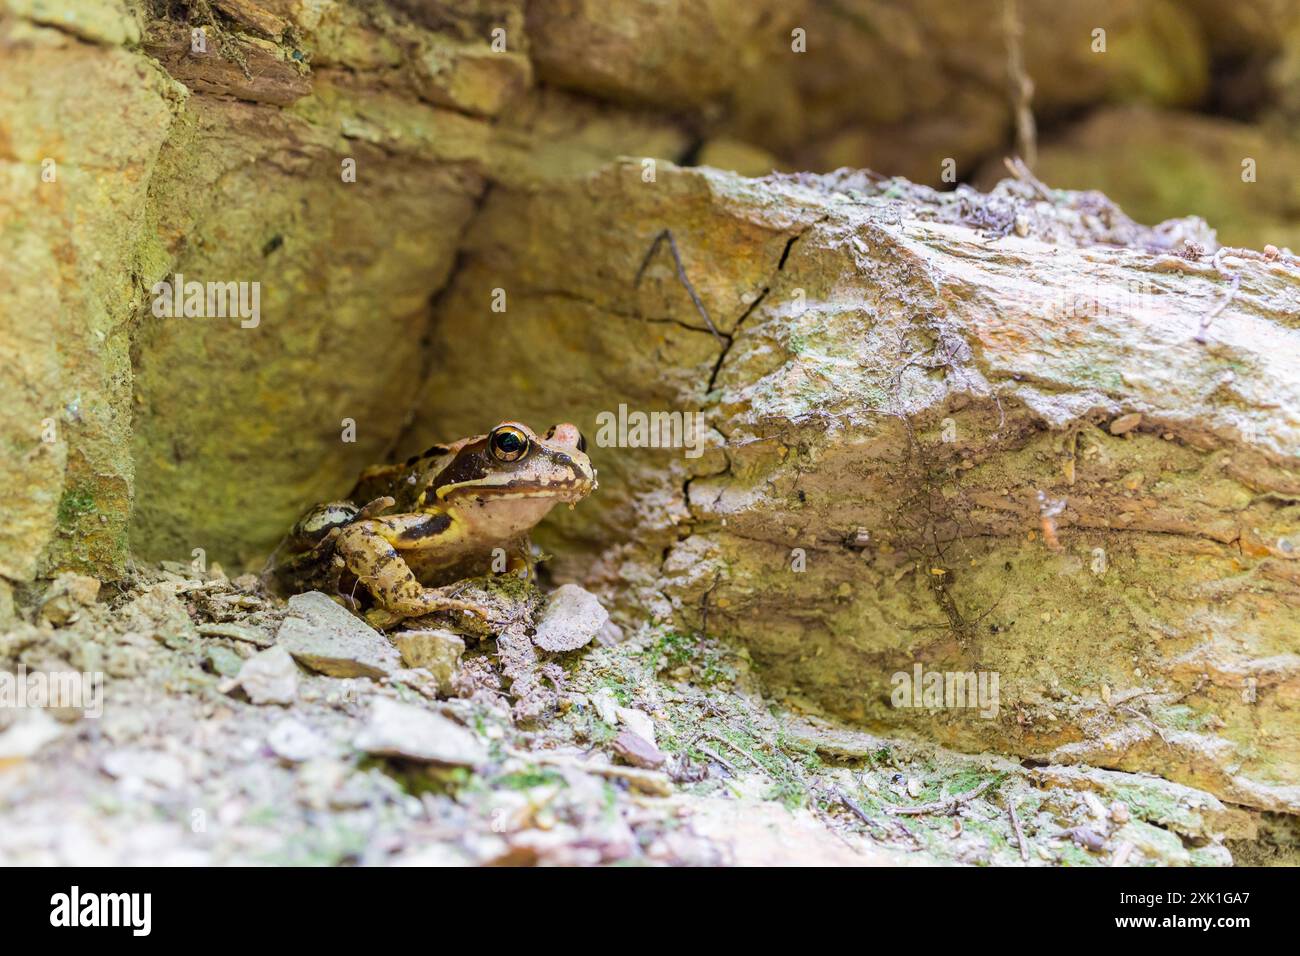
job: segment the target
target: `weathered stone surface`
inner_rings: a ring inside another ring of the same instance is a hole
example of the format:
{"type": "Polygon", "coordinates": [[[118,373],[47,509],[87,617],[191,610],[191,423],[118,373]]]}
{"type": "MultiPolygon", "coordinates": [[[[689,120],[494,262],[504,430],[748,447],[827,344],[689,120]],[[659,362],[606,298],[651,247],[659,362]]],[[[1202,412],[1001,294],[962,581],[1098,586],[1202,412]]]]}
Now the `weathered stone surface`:
{"type": "Polygon", "coordinates": [[[401,667],[401,656],[388,639],[320,592],[308,592],[291,597],[288,604],[288,613],[277,634],[277,645],[306,667],[332,677],[362,677],[381,678],[401,667]]]}
{"type": "Polygon", "coordinates": [[[457,634],[444,630],[408,630],[395,635],[394,641],[406,666],[412,668],[424,668],[432,674],[440,695],[447,696],[452,693],[453,683],[465,646],[464,638],[457,634]]]}
{"type": "Polygon", "coordinates": [[[66,572],[57,576],[46,592],[41,602],[40,615],[42,620],[61,626],[76,620],[84,608],[95,605],[100,589],[100,580],[73,572],[66,572]]]}
{"type": "MultiPolygon", "coordinates": [[[[1299,397],[1294,364],[1300,300],[1292,257],[1212,256],[1214,237],[1196,221],[1140,230],[1103,199],[1016,187],[935,195],[863,174],[754,180],[672,168],[667,157],[707,158],[740,168],[871,163],[933,181],[944,158],[967,170],[1008,147],[1006,25],[971,4],[580,3],[447,5],[220,0],[222,58],[190,57],[179,24],[148,21],[138,3],[2,0],[0,21],[0,125],[0,370],[0,484],[13,489],[0,535],[0,576],[17,582],[69,566],[109,579],[126,564],[128,536],[141,557],[257,564],[305,505],[342,493],[361,466],[482,430],[507,413],[539,427],[571,418],[592,438],[602,492],[542,531],[557,578],[589,582],[633,628],[646,617],[747,640],[773,689],[813,695],[842,717],[917,730],[952,745],[1161,773],[1249,807],[1297,810],[1300,761],[1295,728],[1299,397]],[[892,676],[920,662],[928,669],[999,674],[997,714],[891,706],[892,676]],[[191,280],[259,283],[259,322],[154,316],[152,284],[181,273],[191,280]],[[630,411],[704,415],[703,441],[688,450],[599,441],[599,415],[630,411]],[[659,159],[590,172],[617,154],[659,159]],[[490,311],[494,289],[508,293],[506,314],[490,311]],[[806,31],[807,53],[790,48],[794,28],[806,31]],[[500,24],[508,51],[486,46],[500,24]]],[[[1259,75],[1271,119],[1293,117],[1300,33],[1265,0],[1248,0],[1220,19],[1202,3],[1068,1],[1026,20],[1025,55],[1042,119],[1103,101],[1204,105],[1209,62],[1259,75]],[[1106,53],[1090,48],[1095,27],[1106,29],[1106,53]]],[[[1225,243],[1294,245],[1294,154],[1286,140],[1212,119],[1107,110],[1044,146],[1040,170],[1053,185],[1105,186],[1143,217],[1207,211],[1225,243]],[[1258,183],[1240,183],[1241,152],[1258,159],[1258,183]],[[1074,155],[1110,160],[1075,179],[1074,155]],[[1165,159],[1158,137],[1195,145],[1165,159]]],[[[331,646],[319,657],[345,673],[392,674],[398,656],[365,636],[366,653],[331,646]]],[[[175,597],[163,641],[191,641],[193,624],[175,597]]]]}
{"type": "Polygon", "coordinates": [[[293,658],[284,646],[277,645],[248,658],[243,664],[232,684],[241,687],[254,704],[270,704],[289,705],[296,699],[299,679],[297,666],[293,658]]]}
{"type": "Polygon", "coordinates": [[[297,763],[329,756],[333,749],[329,742],[309,726],[301,721],[287,716],[275,724],[267,733],[267,743],[281,759],[297,763]]]}
{"type": "Polygon", "coordinates": [[[550,594],[533,638],[535,644],[547,651],[572,651],[584,646],[594,639],[609,619],[608,612],[602,607],[598,598],[575,584],[566,583],[550,594]]]}
{"type": "Polygon", "coordinates": [[[560,0],[546,4],[529,4],[527,25],[532,57],[542,81],[605,98],[651,104],[677,110],[690,107],[699,110],[743,92],[745,82],[755,82],[759,71],[773,58],[773,47],[795,22],[797,6],[769,0],[740,4],[724,1],[646,3],[639,0],[560,0]]]}
{"type": "Polygon", "coordinates": [[[385,698],[377,698],[366,724],[355,740],[357,748],[368,753],[454,766],[479,766],[487,760],[487,750],[474,733],[447,718],[414,705],[401,703],[385,698]]]}
{"type": "Polygon", "coordinates": [[[234,318],[145,317],[138,332],[136,457],[140,483],[132,540],[147,557],[185,556],[199,546],[212,558],[237,561],[265,554],[307,504],[344,493],[357,473],[392,441],[417,386],[423,360],[417,344],[427,321],[426,302],[450,268],[455,242],[482,186],[481,178],[454,166],[428,167],[360,144],[322,143],[309,125],[270,107],[202,98],[187,114],[185,131],[168,141],[152,188],[158,217],[148,283],[184,275],[188,280],[259,283],[261,318],[253,328],[234,318]],[[310,208],[331,208],[331,229],[304,213],[310,208]],[[343,181],[341,162],[356,160],[357,182],[343,181]],[[392,240],[393,222],[401,222],[403,239],[392,240]],[[192,369],[193,375],[176,376],[175,368],[192,369]],[[381,326],[397,334],[375,335],[381,326]]]}
{"type": "Polygon", "coordinates": [[[494,52],[486,42],[460,43],[443,36],[433,35],[428,38],[419,52],[415,70],[417,88],[422,98],[436,105],[459,110],[475,115],[496,116],[515,101],[530,85],[532,77],[531,62],[521,54],[508,51],[494,52]]]}
{"type": "Polygon", "coordinates": [[[195,52],[193,29],[188,25],[156,20],[146,35],[144,45],[146,51],[158,61],[169,74],[195,92],[226,96],[257,103],[286,106],[307,95],[311,85],[304,68],[274,44],[249,42],[240,46],[240,63],[228,56],[217,29],[210,26],[200,27],[206,31],[205,52],[195,52]]]}
{"type": "Polygon", "coordinates": [[[76,3],[53,3],[48,0],[3,0],[0,4],[0,13],[7,12],[44,26],[53,27],[88,42],[117,46],[136,42],[140,39],[141,31],[137,13],[125,0],[80,0],[76,3]]]}
{"type": "Polygon", "coordinates": [[[633,766],[645,769],[658,769],[667,761],[667,757],[650,742],[631,730],[622,730],[615,738],[611,745],[613,752],[624,761],[633,766]]]}
{"type": "Polygon", "coordinates": [[[8,490],[4,521],[0,523],[0,575],[24,582],[43,569],[86,569],[105,576],[121,570],[127,558],[126,529],[132,486],[129,319],[141,300],[131,273],[145,234],[146,191],[160,148],[169,131],[178,88],[146,60],[122,50],[83,41],[116,42],[132,39],[132,22],[117,5],[99,1],[81,6],[8,4],[8,9],[55,25],[46,29],[0,11],[0,87],[6,91],[0,107],[0,235],[6,252],[0,264],[0,454],[0,483],[8,490]]]}
{"type": "Polygon", "coordinates": [[[476,312],[490,276],[508,275],[515,360],[507,382],[472,360],[433,373],[427,405],[467,429],[488,401],[509,403],[526,420],[572,419],[591,437],[601,410],[702,410],[714,444],[693,460],[678,449],[592,447],[602,491],[551,530],[554,552],[603,547],[602,561],[558,561],[556,569],[685,625],[746,639],[772,685],[811,694],[843,717],[916,729],[956,747],[1038,754],[1160,774],[1242,804],[1273,809],[1300,808],[1300,754],[1289,702],[1300,684],[1293,625],[1300,602],[1295,494],[1300,487],[1300,379],[1290,358],[1300,347],[1300,272],[1294,259],[1230,256],[1213,265],[1211,234],[1192,220],[1145,230],[1097,196],[1040,196],[1031,184],[1006,184],[995,196],[943,195],[855,176],[754,180],[663,167],[650,185],[633,163],[540,195],[493,195],[471,239],[471,258],[441,302],[440,337],[490,334],[476,312]],[[924,669],[1000,675],[999,705],[991,711],[892,707],[893,674],[924,669]],[[658,230],[673,228],[686,273],[724,341],[708,333],[662,243],[638,288],[635,275],[658,230]],[[1140,413],[1140,425],[1112,436],[1110,422],[1140,413]],[[604,270],[579,267],[599,255],[604,270]]]}

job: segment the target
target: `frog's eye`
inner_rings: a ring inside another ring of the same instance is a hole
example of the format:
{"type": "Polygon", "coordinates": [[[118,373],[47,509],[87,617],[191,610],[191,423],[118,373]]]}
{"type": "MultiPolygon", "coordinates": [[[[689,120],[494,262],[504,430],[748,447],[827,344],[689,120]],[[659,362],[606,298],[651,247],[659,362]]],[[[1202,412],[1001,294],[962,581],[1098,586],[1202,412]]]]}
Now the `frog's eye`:
{"type": "Polygon", "coordinates": [[[580,431],[578,434],[577,448],[580,453],[585,453],[587,449],[587,444],[585,438],[580,431]]]}
{"type": "Polygon", "coordinates": [[[503,462],[509,462],[518,460],[527,452],[529,445],[529,440],[526,434],[516,427],[508,425],[503,425],[493,430],[489,438],[489,446],[494,457],[503,462]]]}

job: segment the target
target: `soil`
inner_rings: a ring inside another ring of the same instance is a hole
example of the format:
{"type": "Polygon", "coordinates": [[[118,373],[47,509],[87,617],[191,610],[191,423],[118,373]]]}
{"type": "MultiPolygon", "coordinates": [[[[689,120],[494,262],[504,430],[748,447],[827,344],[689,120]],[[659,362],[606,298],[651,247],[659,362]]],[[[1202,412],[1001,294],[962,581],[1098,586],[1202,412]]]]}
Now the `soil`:
{"type": "MultiPolygon", "coordinates": [[[[17,619],[0,642],[0,664],[11,669],[104,671],[103,714],[9,710],[0,732],[0,828],[0,862],[7,864],[749,864],[753,863],[1029,865],[1227,864],[1229,838],[1255,862],[1285,859],[1274,838],[1255,843],[1252,820],[1203,793],[1145,775],[1084,768],[1028,767],[994,754],[955,754],[918,741],[882,737],[823,719],[798,698],[765,698],[745,649],[652,626],[627,634],[611,626],[582,650],[554,654],[528,644],[531,619],[499,638],[470,636],[447,700],[429,671],[402,668],[380,679],[327,677],[299,667],[290,704],[254,704],[236,678],[247,659],[273,648],[286,608],[249,574],[231,582],[217,566],[206,572],[172,566],[134,570],[126,582],[95,597],[61,579],[32,621],[17,619]],[[474,767],[374,755],[359,747],[381,697],[445,717],[473,735],[487,755],[474,767]]],[[[530,614],[537,595],[514,584],[500,592],[530,614]]]]}

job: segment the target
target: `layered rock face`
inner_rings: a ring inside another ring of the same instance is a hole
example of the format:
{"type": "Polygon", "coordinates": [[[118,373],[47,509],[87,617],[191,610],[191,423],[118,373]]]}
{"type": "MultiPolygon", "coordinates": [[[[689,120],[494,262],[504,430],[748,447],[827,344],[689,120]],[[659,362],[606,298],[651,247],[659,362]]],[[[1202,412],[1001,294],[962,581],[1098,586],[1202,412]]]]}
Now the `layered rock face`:
{"type": "Polygon", "coordinates": [[[149,7],[113,1],[31,5],[13,0],[0,7],[0,78],[7,95],[0,116],[0,154],[5,186],[2,225],[9,250],[0,291],[6,399],[0,413],[12,514],[0,529],[0,576],[18,583],[64,567],[120,575],[133,553],[151,559],[257,563],[306,503],[335,495],[365,466],[383,458],[403,429],[428,364],[429,302],[448,279],[462,233],[492,182],[523,184],[590,169],[627,150],[668,157],[686,149],[687,137],[665,120],[578,101],[559,91],[531,92],[519,4],[424,24],[401,11],[333,3],[212,4],[221,17],[183,24],[150,16],[149,7]],[[196,310],[159,308],[158,283],[177,283],[202,285],[196,310]],[[505,50],[492,50],[488,20],[509,32],[505,50]]]}
{"type": "Polygon", "coordinates": [[[646,619],[741,639],[786,699],[964,748],[1160,773],[1253,808],[1300,810],[1296,654],[1300,630],[1300,286],[1291,254],[1219,247],[1295,242],[1293,90],[1300,36],[1290,5],[1173,3],[1054,4],[1050,13],[1003,18],[959,4],[521,3],[436,4],[223,0],[192,4],[0,2],[0,227],[8,252],[0,266],[0,475],[11,495],[0,532],[0,620],[9,588],[65,568],[118,577],[134,556],[256,567],[304,506],[343,493],[360,467],[519,417],[537,428],[572,419],[591,439],[602,490],[543,531],[554,577],[596,586],[626,625],[646,619]],[[1013,47],[1035,83],[1041,177],[1054,185],[1104,186],[1149,219],[1208,210],[1219,236],[1196,219],[1139,228],[1100,194],[1056,192],[1027,174],[988,193],[940,192],[865,173],[752,177],[683,165],[699,161],[751,172],[872,164],[937,185],[946,165],[993,188],[1016,121],[1007,59],[1013,47]],[[238,314],[170,316],[157,290],[177,280],[235,286],[238,314]],[[935,709],[896,676],[983,674],[981,706],[935,709]]]}

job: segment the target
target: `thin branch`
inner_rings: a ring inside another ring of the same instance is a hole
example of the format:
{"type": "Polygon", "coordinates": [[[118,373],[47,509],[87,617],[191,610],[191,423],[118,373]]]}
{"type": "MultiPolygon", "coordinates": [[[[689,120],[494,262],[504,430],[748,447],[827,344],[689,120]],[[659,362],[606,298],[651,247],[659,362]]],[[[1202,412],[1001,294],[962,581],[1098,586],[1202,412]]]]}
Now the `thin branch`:
{"type": "Polygon", "coordinates": [[[965,803],[969,802],[980,795],[996,783],[1000,782],[1000,778],[991,778],[973,789],[943,800],[921,805],[909,807],[903,806],[889,806],[885,807],[886,812],[892,815],[922,815],[932,813],[946,813],[965,803]]]}
{"type": "Polygon", "coordinates": [[[1028,846],[1016,811],[1014,801],[1008,796],[1005,800],[1010,820],[1012,825],[1020,855],[1023,862],[1029,862],[1028,846]]]}

